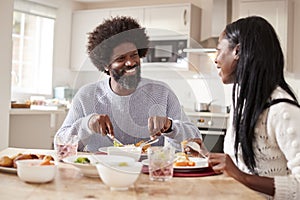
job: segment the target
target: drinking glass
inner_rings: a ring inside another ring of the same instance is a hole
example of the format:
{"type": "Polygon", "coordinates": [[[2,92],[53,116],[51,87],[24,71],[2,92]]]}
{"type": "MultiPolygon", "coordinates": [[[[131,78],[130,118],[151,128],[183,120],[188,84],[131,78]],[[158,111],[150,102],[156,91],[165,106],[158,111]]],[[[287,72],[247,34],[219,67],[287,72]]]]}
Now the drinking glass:
{"type": "Polygon", "coordinates": [[[77,155],[78,142],[79,140],[77,135],[72,135],[66,139],[65,137],[57,136],[55,137],[54,146],[58,160],[63,160],[61,159],[65,158],[69,156],[72,156],[77,155]]]}
{"type": "Polygon", "coordinates": [[[159,147],[155,146],[153,147],[148,148],[149,170],[149,176],[150,180],[155,181],[167,181],[173,178],[173,165],[175,153],[175,149],[170,146],[159,147]]]}

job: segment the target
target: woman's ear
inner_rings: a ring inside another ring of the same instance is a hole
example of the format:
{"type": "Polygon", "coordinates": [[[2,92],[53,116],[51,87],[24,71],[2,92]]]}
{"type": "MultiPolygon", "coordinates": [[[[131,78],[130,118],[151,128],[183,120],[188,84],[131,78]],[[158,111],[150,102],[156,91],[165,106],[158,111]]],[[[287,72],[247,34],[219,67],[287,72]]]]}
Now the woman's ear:
{"type": "Polygon", "coordinates": [[[234,59],[237,60],[239,59],[240,51],[240,44],[237,44],[234,48],[233,52],[234,54],[234,59]]]}

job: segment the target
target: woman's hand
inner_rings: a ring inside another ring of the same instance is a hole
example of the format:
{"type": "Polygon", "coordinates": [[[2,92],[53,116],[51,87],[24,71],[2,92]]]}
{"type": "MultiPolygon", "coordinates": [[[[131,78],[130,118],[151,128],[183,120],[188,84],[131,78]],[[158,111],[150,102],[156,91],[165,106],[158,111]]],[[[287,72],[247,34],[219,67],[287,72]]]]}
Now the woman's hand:
{"type": "Polygon", "coordinates": [[[148,129],[151,137],[154,138],[157,136],[159,136],[163,133],[167,131],[171,127],[172,123],[170,119],[167,117],[157,116],[153,116],[148,118],[148,129]]]}
{"type": "Polygon", "coordinates": [[[114,136],[114,133],[112,124],[108,115],[102,114],[99,115],[97,114],[91,117],[89,121],[88,126],[90,129],[91,130],[96,133],[99,133],[104,136],[108,134],[114,136]]]}
{"type": "Polygon", "coordinates": [[[220,153],[210,153],[208,156],[208,162],[209,164],[216,173],[223,173],[234,178],[238,180],[239,177],[243,172],[240,171],[234,163],[231,158],[228,154],[220,153]]]}
{"type": "Polygon", "coordinates": [[[182,151],[194,157],[205,157],[207,156],[209,152],[206,147],[201,138],[192,138],[187,140],[182,143],[182,151]],[[192,148],[192,146],[187,145],[191,142],[194,142],[198,144],[200,148],[200,152],[196,151],[198,150],[192,148]]]}

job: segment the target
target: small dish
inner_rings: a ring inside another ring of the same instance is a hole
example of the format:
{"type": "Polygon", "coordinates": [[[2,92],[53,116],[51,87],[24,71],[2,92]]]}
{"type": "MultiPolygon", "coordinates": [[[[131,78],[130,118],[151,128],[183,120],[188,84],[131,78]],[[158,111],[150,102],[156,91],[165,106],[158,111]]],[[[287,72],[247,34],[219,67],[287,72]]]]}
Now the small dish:
{"type": "Polygon", "coordinates": [[[126,146],[122,147],[108,147],[107,149],[107,153],[108,155],[112,155],[127,156],[132,158],[136,161],[140,161],[139,160],[141,156],[141,151],[143,150],[139,147],[131,146],[126,146]]]}
{"type": "MultiPolygon", "coordinates": [[[[108,148],[110,147],[102,147],[98,149],[99,152],[108,154],[108,148]]],[[[147,153],[142,152],[140,157],[140,161],[141,160],[147,159],[147,153]]],[[[124,147],[120,147],[118,148],[122,148],[124,147]]]]}
{"type": "Polygon", "coordinates": [[[56,164],[52,163],[50,164],[52,165],[41,165],[41,163],[45,161],[37,159],[36,159],[30,159],[26,160],[20,160],[16,161],[17,167],[17,173],[19,178],[23,181],[31,183],[44,183],[49,182],[53,180],[55,176],[57,168],[56,164]]]}
{"type": "Polygon", "coordinates": [[[128,190],[135,182],[138,178],[141,172],[142,168],[142,163],[138,162],[135,162],[133,158],[123,156],[109,155],[101,155],[101,157],[97,157],[98,163],[97,161],[96,167],[100,177],[104,183],[105,184],[110,187],[110,190],[128,190]]]}
{"type": "Polygon", "coordinates": [[[96,160],[95,162],[95,157],[99,156],[97,155],[77,155],[75,156],[70,156],[63,159],[63,162],[70,164],[78,168],[84,176],[95,178],[98,178],[99,176],[97,170],[95,166],[96,160]],[[79,158],[88,158],[90,161],[90,163],[82,164],[83,163],[78,163],[74,162],[79,158]]]}

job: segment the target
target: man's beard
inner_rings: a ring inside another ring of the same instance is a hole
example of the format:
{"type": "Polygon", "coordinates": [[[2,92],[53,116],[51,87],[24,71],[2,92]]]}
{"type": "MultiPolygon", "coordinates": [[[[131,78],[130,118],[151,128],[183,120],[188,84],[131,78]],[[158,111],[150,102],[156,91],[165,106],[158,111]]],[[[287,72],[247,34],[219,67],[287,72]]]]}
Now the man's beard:
{"type": "Polygon", "coordinates": [[[123,74],[127,73],[125,71],[125,69],[118,71],[113,69],[111,70],[113,78],[115,79],[115,81],[123,87],[127,89],[136,89],[141,79],[141,70],[139,65],[135,65],[127,68],[129,69],[136,68],[136,73],[133,75],[127,76],[123,74]]]}

